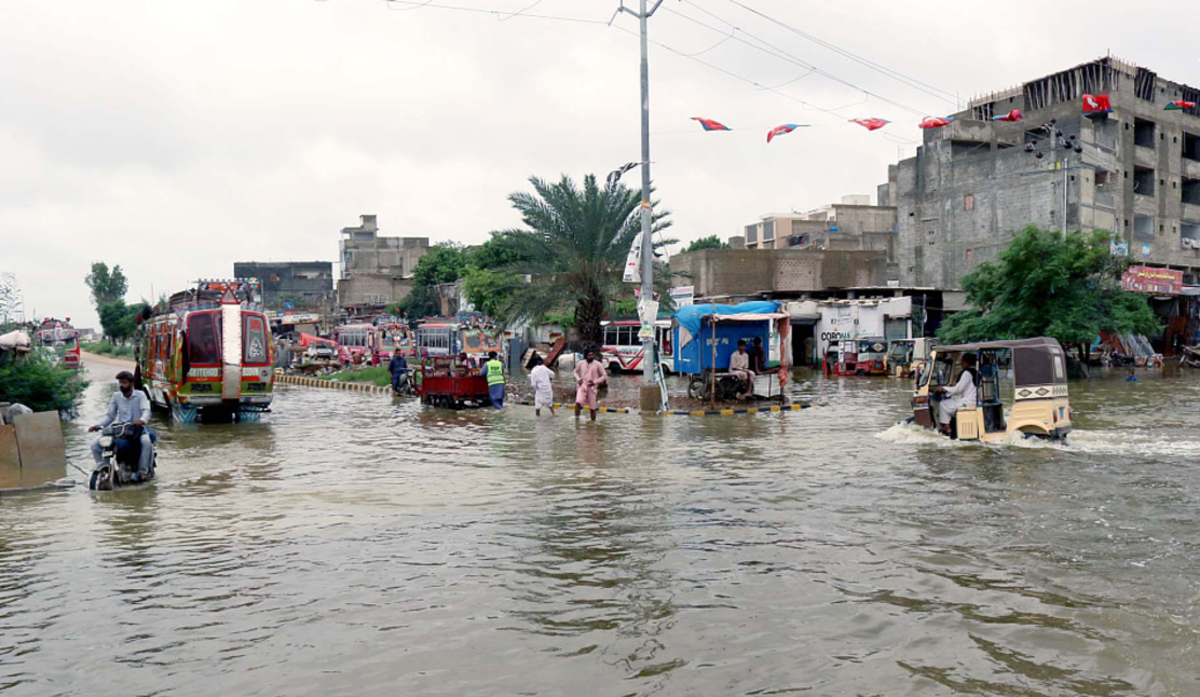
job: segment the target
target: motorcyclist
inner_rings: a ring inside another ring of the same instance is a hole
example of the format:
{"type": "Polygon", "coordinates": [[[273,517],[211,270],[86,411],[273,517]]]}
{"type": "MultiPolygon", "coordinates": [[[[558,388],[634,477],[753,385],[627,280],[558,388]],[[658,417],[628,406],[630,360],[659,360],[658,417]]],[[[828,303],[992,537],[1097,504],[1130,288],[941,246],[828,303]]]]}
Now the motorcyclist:
{"type": "MultiPolygon", "coordinates": [[[[112,395],[108,411],[101,423],[90,427],[89,432],[98,431],[113,423],[130,423],[135,426],[134,433],[140,444],[140,451],[137,473],[133,475],[135,483],[147,480],[151,477],[151,467],[153,460],[153,444],[150,432],[145,426],[150,417],[150,401],[143,391],[134,389],[134,376],[128,371],[121,371],[116,376],[120,390],[112,395]]],[[[90,447],[96,464],[102,464],[102,448],[98,438],[90,447]]],[[[120,441],[128,441],[130,438],[121,438],[120,441]]],[[[117,442],[119,451],[122,444],[117,442]]],[[[133,444],[125,443],[126,448],[133,444]]]]}
{"type": "Polygon", "coordinates": [[[398,393],[401,392],[403,384],[407,379],[408,366],[405,358],[398,349],[393,354],[388,366],[388,371],[391,377],[391,382],[393,390],[398,393]]]}

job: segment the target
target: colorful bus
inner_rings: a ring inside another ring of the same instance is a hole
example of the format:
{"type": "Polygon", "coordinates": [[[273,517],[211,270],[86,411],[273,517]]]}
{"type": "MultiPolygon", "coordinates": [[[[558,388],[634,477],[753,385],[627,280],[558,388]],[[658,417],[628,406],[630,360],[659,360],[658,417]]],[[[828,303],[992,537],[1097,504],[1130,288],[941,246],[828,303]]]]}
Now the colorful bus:
{"type": "Polygon", "coordinates": [[[376,347],[377,330],[373,324],[360,323],[343,325],[338,328],[336,337],[339,363],[344,367],[352,364],[356,365],[367,363],[374,365],[378,362],[376,347]]]}
{"type": "MultiPolygon", "coordinates": [[[[640,322],[636,320],[602,321],[603,338],[600,358],[608,372],[636,372],[642,369],[643,346],[638,337],[640,322]]],[[[659,350],[660,362],[665,372],[674,372],[674,355],[672,341],[672,324],[670,319],[659,319],[655,324],[655,337],[659,350]]]]}
{"type": "Polygon", "coordinates": [[[263,309],[254,304],[257,298],[257,280],[238,280],[228,281],[200,281],[196,287],[172,295],[165,309],[141,318],[136,353],[138,387],[146,391],[154,407],[168,411],[173,419],[186,423],[205,421],[255,421],[268,409],[273,397],[273,349],[268,319],[263,309]]]}
{"type": "Polygon", "coordinates": [[[68,368],[77,369],[81,367],[80,345],[78,339],[78,332],[70,325],[70,318],[63,320],[47,318],[42,323],[37,331],[36,343],[38,347],[54,354],[55,358],[68,368]]]}

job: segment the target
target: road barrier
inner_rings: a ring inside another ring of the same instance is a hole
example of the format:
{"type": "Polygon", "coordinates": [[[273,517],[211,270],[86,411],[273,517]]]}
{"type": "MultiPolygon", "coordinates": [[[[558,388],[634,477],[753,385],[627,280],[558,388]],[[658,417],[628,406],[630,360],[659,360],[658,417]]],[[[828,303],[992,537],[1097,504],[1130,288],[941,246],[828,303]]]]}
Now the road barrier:
{"type": "MultiPolygon", "coordinates": [[[[342,382],[308,377],[276,374],[274,380],[278,383],[379,395],[392,395],[391,387],[373,385],[364,383],[342,382]]],[[[789,405],[776,405],[757,407],[743,407],[712,410],[671,410],[654,414],[667,416],[707,417],[742,415],[760,413],[781,413],[801,411],[812,407],[808,402],[789,405]]],[[[597,412],[608,414],[641,414],[640,410],[621,407],[598,407],[597,412]]],[[[574,404],[554,404],[552,408],[574,410],[574,404]]],[[[530,401],[513,401],[509,404],[533,407],[534,403],[530,401]]],[[[591,411],[585,405],[584,410],[591,411]]]]}
{"type": "Polygon", "coordinates": [[[283,375],[275,374],[275,382],[294,385],[363,393],[383,395],[389,395],[393,392],[390,387],[373,385],[365,383],[345,382],[321,379],[302,376],[283,375]]]}

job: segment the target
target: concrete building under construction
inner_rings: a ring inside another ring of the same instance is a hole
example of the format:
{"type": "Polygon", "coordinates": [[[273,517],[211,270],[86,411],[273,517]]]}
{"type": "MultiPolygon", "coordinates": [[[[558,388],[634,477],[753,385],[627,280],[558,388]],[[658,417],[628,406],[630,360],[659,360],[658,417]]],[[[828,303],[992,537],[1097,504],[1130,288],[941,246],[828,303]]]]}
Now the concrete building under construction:
{"type": "Polygon", "coordinates": [[[1135,263],[1181,270],[1187,283],[1200,281],[1200,111],[1195,107],[1165,111],[1170,102],[1200,102],[1200,89],[1164,79],[1152,71],[1107,56],[973,101],[947,126],[926,131],[916,155],[889,168],[888,182],[878,188],[879,205],[896,207],[898,220],[897,253],[901,285],[958,288],[964,275],[982,262],[994,260],[1021,228],[1031,224],[1054,230],[1065,228],[1070,231],[1110,230],[1114,233],[1113,253],[1130,257],[1135,263]],[[1083,113],[1084,95],[1107,95],[1112,109],[1083,113]],[[1007,122],[993,120],[1014,110],[1023,111],[1023,120],[1007,122]],[[1052,132],[1040,128],[1053,120],[1052,132]],[[1050,147],[1064,141],[1069,147],[1050,147]]]}

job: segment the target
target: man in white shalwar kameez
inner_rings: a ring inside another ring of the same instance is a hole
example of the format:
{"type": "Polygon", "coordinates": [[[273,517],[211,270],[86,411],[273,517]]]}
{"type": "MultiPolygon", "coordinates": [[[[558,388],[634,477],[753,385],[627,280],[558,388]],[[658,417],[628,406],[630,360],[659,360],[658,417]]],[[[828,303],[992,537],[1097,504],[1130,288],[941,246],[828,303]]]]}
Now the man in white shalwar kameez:
{"type": "Polygon", "coordinates": [[[975,356],[971,354],[964,354],[962,358],[963,370],[957,383],[951,388],[938,388],[944,395],[938,405],[939,423],[946,432],[950,431],[949,425],[959,409],[968,406],[975,406],[977,402],[977,374],[975,368],[975,356]]]}

